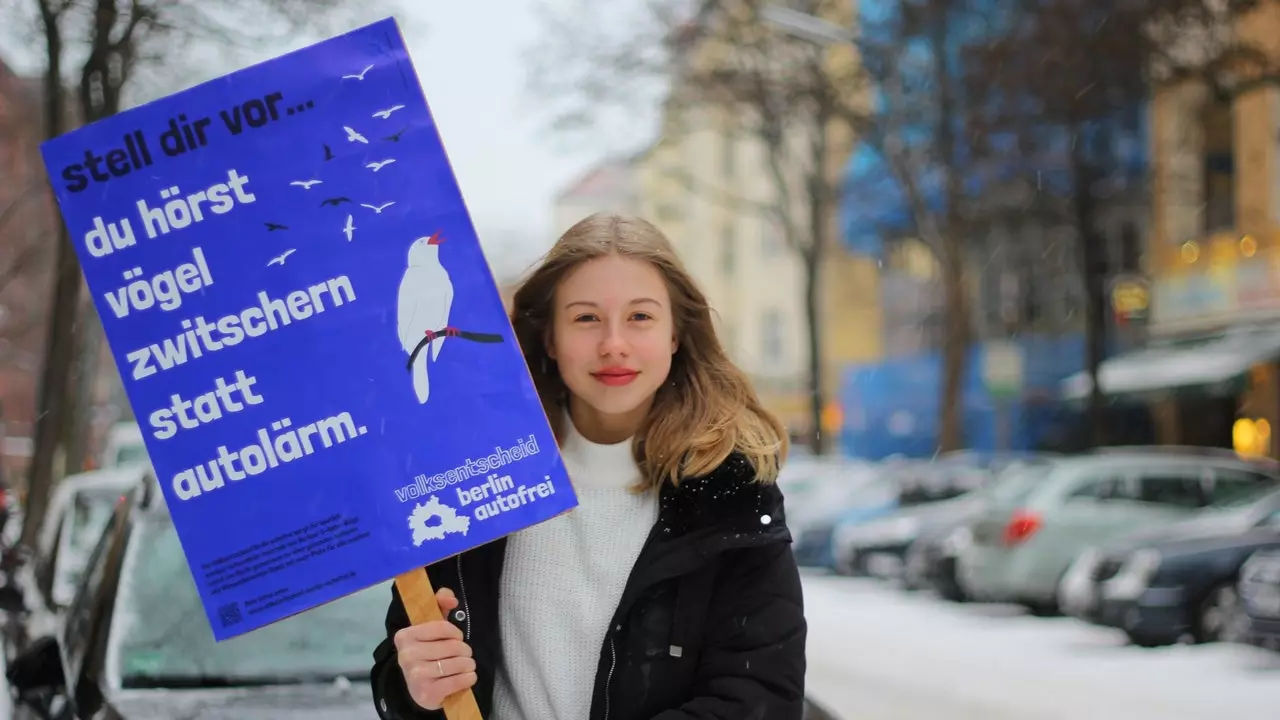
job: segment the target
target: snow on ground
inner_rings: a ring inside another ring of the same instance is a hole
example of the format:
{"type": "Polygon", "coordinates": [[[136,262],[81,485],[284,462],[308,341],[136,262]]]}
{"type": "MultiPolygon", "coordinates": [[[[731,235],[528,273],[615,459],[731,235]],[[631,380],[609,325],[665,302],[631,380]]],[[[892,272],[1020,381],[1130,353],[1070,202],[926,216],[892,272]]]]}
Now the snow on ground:
{"type": "Polygon", "coordinates": [[[969,720],[1095,720],[1106,718],[1166,720],[1229,717],[1233,720],[1273,720],[1280,715],[1280,655],[1252,647],[1216,645],[1145,649],[1128,646],[1120,634],[1067,618],[1034,618],[1010,606],[951,604],[924,594],[910,594],[873,581],[815,575],[805,576],[806,615],[809,623],[807,692],[843,720],[874,718],[881,720],[969,720]]]}

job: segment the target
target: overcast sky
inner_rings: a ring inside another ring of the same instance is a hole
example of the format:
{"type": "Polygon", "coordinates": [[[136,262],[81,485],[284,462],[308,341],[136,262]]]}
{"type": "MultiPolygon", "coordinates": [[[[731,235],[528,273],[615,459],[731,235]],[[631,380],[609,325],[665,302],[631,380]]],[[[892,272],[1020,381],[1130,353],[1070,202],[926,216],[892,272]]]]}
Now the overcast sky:
{"type": "MultiPolygon", "coordinates": [[[[402,20],[410,52],[441,131],[453,165],[496,274],[502,274],[522,268],[550,244],[552,195],[602,155],[618,150],[603,139],[574,141],[572,151],[563,149],[568,143],[545,134],[545,123],[525,89],[524,53],[536,41],[539,28],[534,12],[535,0],[503,0],[499,3],[432,0],[386,0],[395,4],[397,17],[402,20]]],[[[300,42],[262,50],[261,56],[211,62],[206,77],[185,78],[184,87],[307,44],[300,42]]],[[[23,72],[40,72],[40,57],[19,47],[11,35],[2,39],[0,55],[23,72]]]]}

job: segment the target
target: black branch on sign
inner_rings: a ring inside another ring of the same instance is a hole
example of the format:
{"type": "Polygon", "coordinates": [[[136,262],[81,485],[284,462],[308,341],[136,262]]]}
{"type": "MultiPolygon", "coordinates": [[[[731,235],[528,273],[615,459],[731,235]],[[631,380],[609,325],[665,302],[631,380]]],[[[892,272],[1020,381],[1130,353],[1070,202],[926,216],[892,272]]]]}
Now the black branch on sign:
{"type": "Polygon", "coordinates": [[[484,333],[468,331],[460,331],[454,335],[448,335],[443,329],[429,335],[425,334],[410,354],[406,366],[406,370],[412,370],[412,366],[417,357],[427,346],[432,340],[447,337],[453,337],[480,343],[500,343],[504,340],[502,335],[493,333],[484,333]]]}

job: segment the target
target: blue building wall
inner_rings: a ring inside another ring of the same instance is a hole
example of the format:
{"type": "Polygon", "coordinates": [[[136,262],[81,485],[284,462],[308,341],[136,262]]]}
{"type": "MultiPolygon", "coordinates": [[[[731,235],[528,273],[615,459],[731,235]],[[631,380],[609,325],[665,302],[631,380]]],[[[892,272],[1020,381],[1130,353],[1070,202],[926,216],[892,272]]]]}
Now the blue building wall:
{"type": "MultiPolygon", "coordinates": [[[[846,421],[841,433],[841,446],[848,455],[874,459],[896,454],[925,458],[935,452],[938,435],[941,357],[935,352],[847,368],[839,392],[846,421]]],[[[1084,342],[1080,333],[1057,337],[1025,336],[1016,340],[1023,352],[1024,382],[1021,394],[1007,404],[1010,450],[1030,450],[1057,443],[1070,434],[1079,416],[1061,400],[1059,382],[1083,368],[1084,342]]],[[[845,166],[839,213],[844,244],[853,253],[881,258],[886,243],[916,234],[907,198],[886,157],[872,142],[857,146],[845,166]]],[[[952,166],[965,174],[961,182],[966,198],[978,198],[989,187],[1035,173],[1041,191],[1066,198],[1074,189],[1066,161],[1070,141],[1064,128],[1045,125],[1038,156],[1022,156],[1011,144],[1007,164],[993,167],[991,160],[969,165],[962,142],[952,166]]],[[[1117,108],[1115,114],[1081,128],[1086,151],[1113,170],[1112,180],[1124,183],[1145,183],[1147,166],[1147,98],[1134,98],[1131,105],[1117,108]]],[[[867,0],[859,4],[859,26],[873,43],[901,48],[892,60],[908,64],[919,77],[908,78],[907,86],[928,94],[931,45],[920,37],[901,42],[899,4],[888,0],[867,0]]],[[[973,450],[996,450],[1001,436],[997,406],[982,382],[984,343],[969,350],[962,390],[962,417],[965,445],[973,450]]],[[[967,6],[970,14],[949,25],[946,51],[952,55],[950,66],[960,73],[963,47],[999,31],[1015,6],[993,0],[987,13],[981,0],[975,0],[967,6]]],[[[898,129],[901,142],[922,144],[921,157],[933,157],[927,146],[938,123],[927,114],[928,96],[909,99],[916,125],[898,129]]],[[[914,180],[930,212],[939,215],[946,211],[941,168],[926,168],[914,180]]],[[[887,99],[879,92],[873,99],[883,107],[887,99]]],[[[963,116],[954,119],[963,138],[963,116]]],[[[993,146],[1005,138],[991,138],[993,146]]]]}
{"type": "MultiPolygon", "coordinates": [[[[839,391],[845,419],[840,442],[845,455],[875,460],[897,454],[913,457],[930,457],[937,448],[942,369],[941,356],[936,352],[847,368],[839,391]]],[[[1060,399],[1059,382],[1083,367],[1084,348],[1082,335],[1059,337],[1026,336],[1016,341],[1024,356],[1024,376],[1021,394],[1007,402],[1009,448],[1000,448],[1000,410],[996,400],[987,391],[981,377],[986,343],[970,348],[962,390],[962,420],[965,446],[977,451],[1014,450],[1035,450],[1065,435],[1076,416],[1060,399]]]]}

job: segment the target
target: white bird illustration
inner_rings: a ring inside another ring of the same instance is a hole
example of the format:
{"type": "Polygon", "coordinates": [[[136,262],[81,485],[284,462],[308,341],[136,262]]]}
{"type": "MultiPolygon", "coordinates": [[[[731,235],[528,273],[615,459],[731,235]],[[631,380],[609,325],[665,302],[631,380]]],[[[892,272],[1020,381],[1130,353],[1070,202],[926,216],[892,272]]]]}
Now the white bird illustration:
{"type": "Polygon", "coordinates": [[[434,335],[450,328],[449,319],[454,293],[451,281],[439,258],[439,245],[444,239],[437,232],[429,237],[421,237],[414,241],[408,253],[407,267],[399,286],[397,313],[398,334],[404,351],[411,354],[424,337],[430,338],[429,347],[424,347],[414,359],[411,368],[413,388],[420,404],[426,404],[430,393],[428,369],[428,355],[433,362],[437,359],[446,335],[434,335]]]}
{"type": "Polygon", "coordinates": [[[353,216],[349,214],[346,219],[346,223],[343,229],[344,232],[349,243],[352,239],[353,233],[356,228],[353,223],[353,216]]]}
{"type": "Polygon", "coordinates": [[[352,79],[363,80],[365,75],[368,71],[374,67],[373,65],[369,65],[362,70],[359,74],[351,74],[342,76],[342,79],[352,79]]]}
{"type": "Polygon", "coordinates": [[[384,119],[389,119],[392,113],[405,107],[404,105],[398,104],[389,108],[373,113],[373,117],[384,119]]]}
{"type": "Polygon", "coordinates": [[[298,181],[293,181],[289,184],[292,186],[299,186],[308,191],[311,187],[313,185],[322,183],[322,181],[313,179],[314,180],[298,181]]]}
{"type": "Polygon", "coordinates": [[[343,126],[343,128],[347,134],[347,138],[349,142],[358,142],[368,144],[368,140],[359,133],[350,127],[343,126]]]}
{"type": "Polygon", "coordinates": [[[296,252],[296,249],[289,249],[280,255],[273,258],[267,263],[267,266],[276,265],[284,265],[287,258],[292,254],[296,252]]]}
{"type": "Polygon", "coordinates": [[[366,165],[366,167],[376,172],[385,166],[397,161],[393,158],[389,158],[384,160],[371,162],[366,165]]]}
{"type": "Polygon", "coordinates": [[[394,200],[389,202],[385,203],[380,206],[376,206],[362,203],[361,206],[372,210],[377,214],[381,214],[383,210],[395,204],[394,200]]]}

